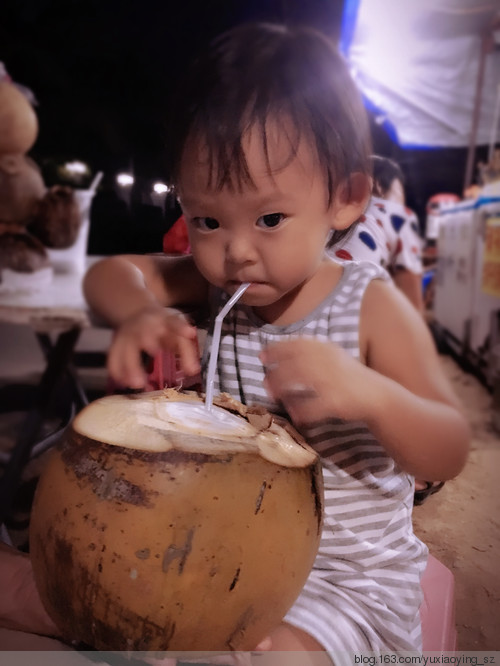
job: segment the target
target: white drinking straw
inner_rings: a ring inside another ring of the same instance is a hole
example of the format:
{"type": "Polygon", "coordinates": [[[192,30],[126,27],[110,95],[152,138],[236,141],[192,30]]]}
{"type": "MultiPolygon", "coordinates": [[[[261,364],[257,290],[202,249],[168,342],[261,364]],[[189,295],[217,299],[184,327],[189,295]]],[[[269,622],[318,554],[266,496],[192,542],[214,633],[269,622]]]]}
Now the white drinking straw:
{"type": "Polygon", "coordinates": [[[96,191],[97,188],[99,184],[103,177],[103,172],[101,171],[97,173],[92,182],[90,185],[89,190],[92,191],[96,191]]]}
{"type": "Polygon", "coordinates": [[[207,375],[206,388],[205,407],[208,411],[212,411],[213,402],[214,380],[218,357],[222,323],[225,316],[228,312],[243,294],[250,285],[250,283],[242,283],[218,314],[215,319],[212,342],[211,341],[210,354],[207,375]]]}

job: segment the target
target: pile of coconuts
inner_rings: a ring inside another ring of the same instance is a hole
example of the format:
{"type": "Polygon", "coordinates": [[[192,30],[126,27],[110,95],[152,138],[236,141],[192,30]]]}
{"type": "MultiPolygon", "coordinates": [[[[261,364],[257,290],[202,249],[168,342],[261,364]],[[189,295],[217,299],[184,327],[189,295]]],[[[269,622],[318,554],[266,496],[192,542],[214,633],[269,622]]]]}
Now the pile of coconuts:
{"type": "Polygon", "coordinates": [[[38,484],[31,517],[30,549],[37,586],[46,610],[65,635],[100,650],[197,652],[251,650],[279,623],[301,591],[316,556],[321,530],[323,495],[320,459],[287,422],[258,407],[247,407],[226,395],[218,396],[208,411],[199,394],[168,389],[150,393],[108,396],[95,401],[81,411],[50,458],[38,484]]]}

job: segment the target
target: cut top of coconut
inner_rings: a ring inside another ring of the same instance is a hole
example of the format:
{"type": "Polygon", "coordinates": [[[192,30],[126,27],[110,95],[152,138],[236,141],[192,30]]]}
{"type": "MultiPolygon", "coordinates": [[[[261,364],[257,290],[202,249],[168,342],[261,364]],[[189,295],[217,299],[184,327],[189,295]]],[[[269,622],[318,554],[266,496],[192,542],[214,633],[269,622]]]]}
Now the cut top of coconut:
{"type": "Polygon", "coordinates": [[[224,439],[236,436],[251,436],[253,430],[251,425],[245,420],[220,407],[213,407],[210,411],[203,405],[185,401],[167,401],[156,404],[156,412],[159,418],[170,423],[173,427],[198,434],[204,434],[208,436],[217,436],[224,439]]]}
{"type": "Polygon", "coordinates": [[[290,428],[282,426],[270,417],[263,426],[262,419],[249,418],[217,406],[208,411],[199,397],[170,391],[166,394],[162,391],[141,394],[107,396],[91,403],[78,414],[73,423],[74,430],[84,436],[107,444],[147,451],[162,452],[174,449],[215,455],[224,453],[255,452],[271,462],[288,467],[305,467],[314,461],[318,455],[290,428]]]}

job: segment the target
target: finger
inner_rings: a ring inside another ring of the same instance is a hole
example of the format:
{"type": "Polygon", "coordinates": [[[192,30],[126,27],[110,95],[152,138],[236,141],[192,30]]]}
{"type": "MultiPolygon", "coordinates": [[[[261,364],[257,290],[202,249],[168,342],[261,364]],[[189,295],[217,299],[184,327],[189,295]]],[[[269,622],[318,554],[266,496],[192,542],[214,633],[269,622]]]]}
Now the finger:
{"type": "MultiPolygon", "coordinates": [[[[149,371],[147,367],[146,358],[154,359],[161,352],[163,347],[162,343],[163,327],[153,324],[149,330],[143,331],[140,336],[134,335],[124,335],[121,339],[120,345],[116,344],[115,355],[120,354],[119,362],[122,381],[125,381],[126,385],[132,388],[143,388],[146,384],[149,371]]],[[[173,348],[172,344],[165,346],[169,350],[173,348]]]]}
{"type": "Polygon", "coordinates": [[[191,324],[186,315],[180,313],[176,313],[176,314],[168,318],[170,330],[176,334],[190,339],[195,339],[197,336],[197,331],[196,327],[191,324]]]}
{"type": "Polygon", "coordinates": [[[318,398],[318,393],[312,385],[296,381],[288,381],[280,382],[278,378],[271,379],[266,375],[263,384],[266,392],[274,399],[282,402],[286,408],[293,408],[303,404],[306,401],[318,398]]]}
{"type": "MultiPolygon", "coordinates": [[[[143,338],[139,347],[140,352],[144,352],[151,357],[154,357],[165,348],[171,350],[173,345],[162,345],[162,338],[160,333],[157,334],[154,330],[145,335],[143,338]]],[[[137,348],[137,344],[133,343],[135,348],[137,348]]]]}
{"type": "Polygon", "coordinates": [[[281,395],[288,391],[291,395],[295,393],[307,392],[309,385],[306,379],[308,373],[303,374],[305,369],[301,368],[296,357],[290,360],[282,360],[278,362],[272,361],[264,366],[266,386],[271,390],[274,395],[281,395]]]}
{"type": "Polygon", "coordinates": [[[315,412],[316,402],[319,395],[314,386],[306,381],[302,382],[294,379],[295,374],[290,374],[282,369],[277,368],[269,373],[264,380],[264,387],[268,394],[276,401],[281,403],[294,424],[298,425],[306,423],[315,417],[315,412]]]}
{"type": "Polygon", "coordinates": [[[112,347],[108,355],[107,368],[112,379],[123,386],[127,387],[140,389],[144,387],[146,383],[146,373],[142,364],[142,360],[140,350],[134,346],[118,343],[112,347]]]}
{"type": "Polygon", "coordinates": [[[273,366],[281,362],[288,360],[294,356],[293,346],[293,341],[286,341],[276,344],[271,344],[264,348],[260,354],[260,359],[264,366],[273,366]]]}
{"type": "Polygon", "coordinates": [[[294,382],[285,383],[281,388],[280,393],[282,400],[291,403],[299,401],[314,399],[318,397],[318,392],[310,385],[296,381],[294,382]]]}
{"type": "Polygon", "coordinates": [[[201,367],[200,362],[198,346],[195,340],[191,339],[179,338],[177,346],[177,352],[181,369],[186,376],[193,376],[200,372],[201,367]]]}

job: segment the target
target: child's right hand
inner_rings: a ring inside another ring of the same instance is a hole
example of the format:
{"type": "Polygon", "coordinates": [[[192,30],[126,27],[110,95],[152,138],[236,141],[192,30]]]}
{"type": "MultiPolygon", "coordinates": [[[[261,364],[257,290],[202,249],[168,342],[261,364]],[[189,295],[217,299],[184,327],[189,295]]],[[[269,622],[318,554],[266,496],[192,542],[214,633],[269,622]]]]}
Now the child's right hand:
{"type": "Polygon", "coordinates": [[[187,376],[196,375],[200,370],[200,362],[198,349],[196,328],[190,324],[186,316],[177,310],[152,304],[143,309],[125,321],[116,331],[108,355],[107,368],[113,380],[126,387],[140,389],[145,387],[147,377],[142,362],[142,352],[153,356],[164,349],[178,355],[181,371],[187,376]]]}

